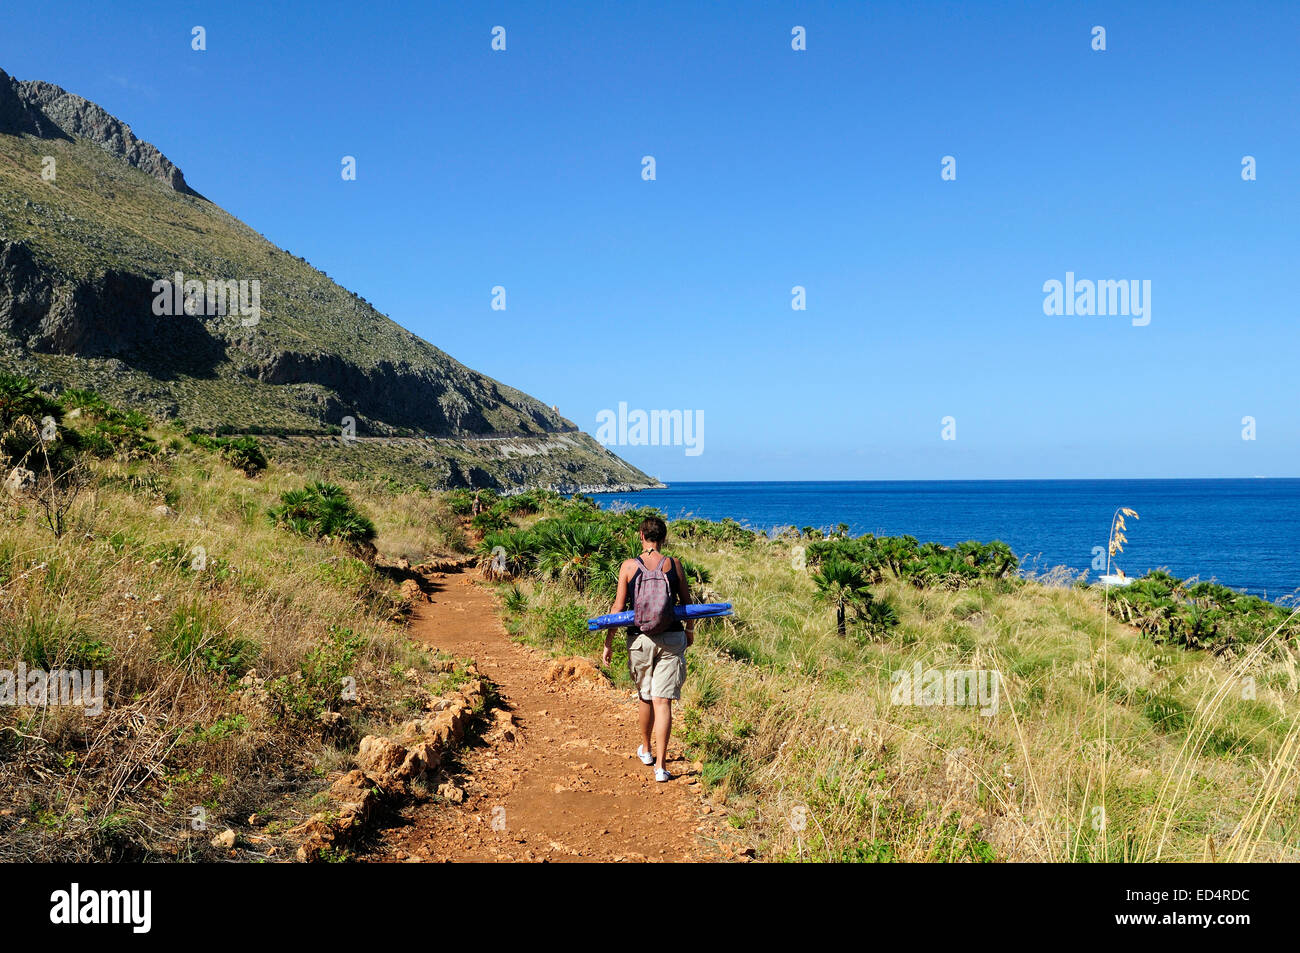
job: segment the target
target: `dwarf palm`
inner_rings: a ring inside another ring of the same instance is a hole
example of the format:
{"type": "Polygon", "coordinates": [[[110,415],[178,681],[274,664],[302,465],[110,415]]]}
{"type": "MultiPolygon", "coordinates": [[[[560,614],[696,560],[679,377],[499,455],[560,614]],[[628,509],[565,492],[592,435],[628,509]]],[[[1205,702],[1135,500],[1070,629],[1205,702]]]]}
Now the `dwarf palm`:
{"type": "Polygon", "coordinates": [[[812,578],[817,587],[819,598],[835,606],[838,635],[846,636],[846,607],[851,604],[859,604],[870,597],[866,576],[861,567],[839,559],[829,559],[812,578]]]}
{"type": "Polygon", "coordinates": [[[286,527],[298,534],[315,538],[330,537],[354,546],[364,547],[377,536],[375,526],[365,515],[359,512],[341,487],[326,482],[315,482],[300,490],[287,491],[281,495],[280,505],[268,511],[273,523],[286,527]]]}
{"type": "Polygon", "coordinates": [[[711,580],[711,575],[708,569],[679,556],[678,560],[680,564],[688,582],[692,585],[699,586],[709,583],[711,580]]]}
{"type": "Polygon", "coordinates": [[[882,633],[898,625],[900,620],[897,611],[891,602],[886,599],[876,600],[868,595],[868,601],[863,614],[868,628],[874,632],[882,633]]]}
{"type": "Polygon", "coordinates": [[[997,568],[991,573],[996,578],[1004,578],[1009,572],[1013,572],[1018,568],[1019,562],[1010,546],[1000,540],[994,540],[984,547],[989,563],[997,568]]]}
{"type": "Polygon", "coordinates": [[[486,534],[477,548],[478,554],[490,560],[487,569],[488,574],[494,576],[516,576],[523,573],[532,563],[538,550],[532,533],[526,530],[502,530],[486,534]]]}
{"type": "Polygon", "coordinates": [[[876,548],[882,561],[891,571],[896,578],[902,578],[905,573],[905,567],[916,559],[918,544],[917,538],[910,536],[900,537],[884,537],[876,541],[876,548]]]}
{"type": "Polygon", "coordinates": [[[614,559],[615,540],[607,528],[600,523],[572,520],[548,520],[537,524],[534,530],[537,552],[537,569],[552,577],[572,580],[579,593],[583,592],[589,580],[614,559]]]}

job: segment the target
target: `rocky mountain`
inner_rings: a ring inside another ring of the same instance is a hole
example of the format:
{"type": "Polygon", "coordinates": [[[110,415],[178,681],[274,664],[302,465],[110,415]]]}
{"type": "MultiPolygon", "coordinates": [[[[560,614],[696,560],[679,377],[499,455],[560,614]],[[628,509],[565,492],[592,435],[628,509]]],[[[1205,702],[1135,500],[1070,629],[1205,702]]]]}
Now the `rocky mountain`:
{"type": "Polygon", "coordinates": [[[186,185],[181,171],[152,145],[136,138],[129,127],[96,105],[57,86],[39,81],[15,81],[0,69],[0,131],[16,134],[25,133],[43,138],[82,138],[95,143],[132,166],[160,180],[179,193],[194,194],[186,185]]]}
{"type": "Polygon", "coordinates": [[[547,405],[465,366],[402,327],[289,251],[279,248],[192,189],[174,163],[99,106],[49,83],[15,80],[0,69],[0,367],[27,375],[46,388],[90,387],[117,403],[196,428],[279,435],[274,444],[303,464],[392,473],[443,485],[550,486],[563,489],[652,486],[656,482],[606,450],[547,405]]]}

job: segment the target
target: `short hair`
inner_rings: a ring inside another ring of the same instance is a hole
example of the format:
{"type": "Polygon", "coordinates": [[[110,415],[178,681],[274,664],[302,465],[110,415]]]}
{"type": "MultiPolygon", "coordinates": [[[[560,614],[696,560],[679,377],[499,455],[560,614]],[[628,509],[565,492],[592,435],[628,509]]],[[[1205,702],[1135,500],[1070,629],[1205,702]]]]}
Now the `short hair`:
{"type": "Polygon", "coordinates": [[[651,516],[644,519],[640,525],[639,532],[647,541],[663,544],[667,535],[667,526],[662,518],[651,516]]]}

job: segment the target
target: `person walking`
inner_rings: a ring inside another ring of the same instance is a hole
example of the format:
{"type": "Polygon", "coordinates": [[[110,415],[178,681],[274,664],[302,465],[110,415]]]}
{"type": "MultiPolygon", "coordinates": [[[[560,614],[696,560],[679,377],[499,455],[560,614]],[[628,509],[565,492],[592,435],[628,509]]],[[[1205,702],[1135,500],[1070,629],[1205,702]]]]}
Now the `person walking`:
{"type": "MultiPolygon", "coordinates": [[[[664,520],[648,516],[639,527],[642,555],[624,561],[619,570],[617,595],[611,612],[622,612],[630,602],[636,613],[635,624],[627,629],[629,670],[639,697],[638,716],[641,740],[636,756],[647,766],[654,765],[656,782],[666,782],[672,779],[665,766],[672,721],[672,702],[679,699],[686,672],[685,650],[694,643],[693,623],[688,620],[685,625],[673,615],[674,606],[691,604],[691,594],[680,560],[661,552],[668,533],[664,520]]],[[[608,630],[601,659],[606,666],[612,661],[613,629],[608,630]]]]}

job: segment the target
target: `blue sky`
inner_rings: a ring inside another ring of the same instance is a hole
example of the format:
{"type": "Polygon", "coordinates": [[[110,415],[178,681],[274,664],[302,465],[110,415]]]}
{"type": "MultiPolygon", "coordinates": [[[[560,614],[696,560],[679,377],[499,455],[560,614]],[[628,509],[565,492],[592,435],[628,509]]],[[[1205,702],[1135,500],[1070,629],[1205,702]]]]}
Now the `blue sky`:
{"type": "Polygon", "coordinates": [[[19,79],[46,79],[101,104],[170,156],[200,192],[466,364],[545,400],[592,434],[603,408],[676,408],[704,413],[704,453],[688,457],[682,447],[615,447],[624,457],[666,480],[1300,476],[1300,402],[1296,398],[1300,90],[1294,68],[1300,4],[1085,3],[451,4],[96,2],[7,2],[0,8],[0,66],[19,79]],[[1135,328],[1125,316],[1044,316],[1043,282],[1078,278],[1151,280],[1151,324],[1135,328]],[[1257,158],[1258,181],[1241,180],[1242,156],[1257,158]],[[357,157],[357,181],[341,180],[342,156],[357,157]],[[207,28],[207,51],[190,49],[192,26],[207,28]],[[792,286],[807,288],[807,311],[791,310],[792,286]],[[506,27],[507,51],[490,50],[493,26],[506,27]],[[641,156],[655,156],[657,180],[641,180],[641,156]],[[807,51],[790,49],[793,26],[807,28],[807,51]],[[507,310],[489,308],[494,285],[507,288],[507,310]],[[957,158],[956,180],[940,179],[942,156],[957,158]],[[1106,27],[1106,51],[1091,49],[1093,26],[1106,27]],[[1243,416],[1255,417],[1257,439],[1241,440],[1243,416]],[[956,440],[941,439],[943,417],[956,418],[956,440]]]}

